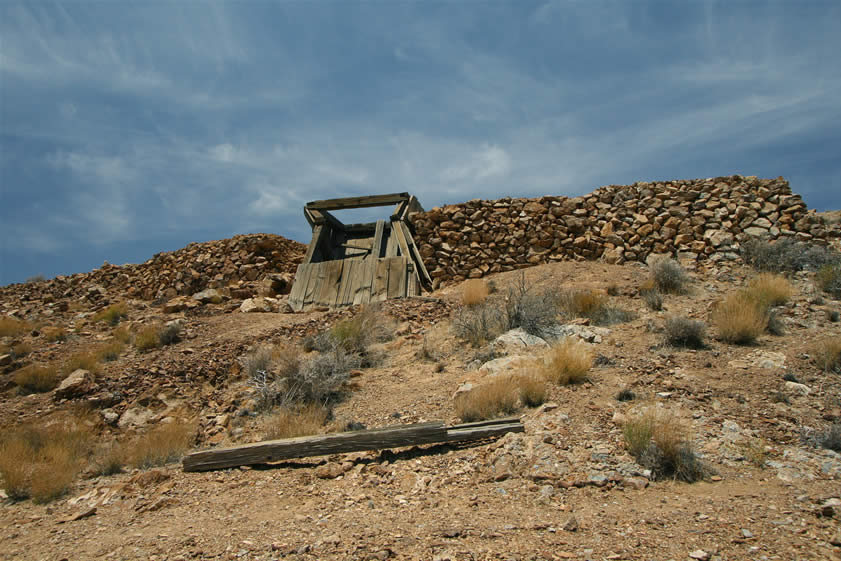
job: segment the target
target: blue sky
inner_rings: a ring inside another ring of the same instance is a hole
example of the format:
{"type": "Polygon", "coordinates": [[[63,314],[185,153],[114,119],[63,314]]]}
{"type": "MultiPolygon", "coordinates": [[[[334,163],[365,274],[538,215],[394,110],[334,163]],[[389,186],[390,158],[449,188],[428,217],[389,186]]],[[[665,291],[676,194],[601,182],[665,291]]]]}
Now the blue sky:
{"type": "Polygon", "coordinates": [[[310,232],[301,210],[307,200],[398,191],[417,193],[425,208],[474,198],[584,194],[603,184],[740,174],[788,178],[811,208],[841,209],[841,5],[838,1],[747,2],[733,1],[520,1],[512,2],[2,2],[0,12],[0,284],[89,270],[103,263],[143,262],[155,253],[240,233],[271,232],[307,242],[310,232]]]}

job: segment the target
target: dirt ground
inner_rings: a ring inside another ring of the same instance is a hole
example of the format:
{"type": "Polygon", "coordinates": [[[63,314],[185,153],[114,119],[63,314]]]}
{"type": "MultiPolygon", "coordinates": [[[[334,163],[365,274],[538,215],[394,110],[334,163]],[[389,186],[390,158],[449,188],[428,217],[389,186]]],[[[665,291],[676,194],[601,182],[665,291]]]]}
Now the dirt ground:
{"type": "MultiPolygon", "coordinates": [[[[527,431],[495,440],[340,455],[204,473],[183,473],[177,463],[156,469],[81,479],[67,496],[45,505],[5,500],[0,505],[0,560],[127,559],[169,560],[206,559],[308,559],[529,560],[841,559],[841,454],[814,446],[814,435],[841,420],[841,376],[821,371],[813,361],[815,341],[841,334],[841,324],[831,322],[826,310],[841,310],[839,300],[819,299],[807,274],[793,277],[796,297],[778,311],[786,333],[762,336],[756,346],[735,346],[710,338],[706,349],[690,350],[663,346],[662,322],[671,314],[707,321],[712,303],[745,283],[753,272],[738,265],[709,266],[690,271],[692,282],[688,294],[666,296],[663,311],[648,311],[637,291],[649,274],[645,265],[562,262],[523,270],[529,282],[561,288],[611,288],[611,304],[635,313],[634,320],[608,326],[590,343],[598,359],[587,384],[551,388],[546,404],[519,412],[527,431]],[[714,474],[699,483],[650,480],[625,449],[620,422],[646,406],[672,411],[690,427],[694,446],[714,474]],[[638,398],[622,403],[614,396],[629,387],[638,398]],[[787,372],[808,390],[785,384],[787,372]]],[[[106,366],[101,390],[118,391],[127,405],[147,394],[164,394],[207,420],[235,412],[248,388],[236,360],[259,342],[300,343],[303,337],[324,329],[352,311],[242,314],[222,303],[185,316],[186,336],[180,343],[146,354],[130,354],[106,366]]],[[[464,380],[472,376],[478,351],[450,334],[450,317],[458,313],[461,287],[456,284],[420,299],[390,301],[381,309],[394,323],[395,338],[378,346],[385,360],[354,378],[355,391],[334,409],[335,423],[358,422],[370,427],[434,420],[458,422],[451,397],[464,380]],[[421,355],[424,345],[436,356],[431,360],[421,355]]],[[[0,395],[0,426],[49,415],[59,408],[46,394],[19,397],[10,389],[0,395]]],[[[61,347],[42,350],[44,357],[70,352],[104,337],[93,328],[61,347]]],[[[157,307],[139,305],[130,317],[139,323],[165,317],[157,307]]],[[[490,277],[501,292],[522,273],[512,272],[490,277]]],[[[228,430],[216,440],[222,444],[235,441],[228,430]]],[[[256,426],[243,422],[245,439],[256,426]]]]}

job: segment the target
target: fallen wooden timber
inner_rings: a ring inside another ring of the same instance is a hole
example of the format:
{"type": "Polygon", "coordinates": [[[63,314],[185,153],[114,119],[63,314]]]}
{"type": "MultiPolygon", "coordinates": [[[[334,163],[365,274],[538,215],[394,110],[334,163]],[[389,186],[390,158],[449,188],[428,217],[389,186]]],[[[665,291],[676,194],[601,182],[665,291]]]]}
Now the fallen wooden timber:
{"type": "Polygon", "coordinates": [[[289,459],[426,444],[475,440],[501,435],[510,432],[524,432],[524,426],[517,417],[506,418],[449,426],[445,426],[443,422],[434,422],[386,427],[375,429],[294,438],[260,442],[227,448],[200,451],[189,454],[182,459],[183,471],[203,471],[280,461],[289,459]]]}

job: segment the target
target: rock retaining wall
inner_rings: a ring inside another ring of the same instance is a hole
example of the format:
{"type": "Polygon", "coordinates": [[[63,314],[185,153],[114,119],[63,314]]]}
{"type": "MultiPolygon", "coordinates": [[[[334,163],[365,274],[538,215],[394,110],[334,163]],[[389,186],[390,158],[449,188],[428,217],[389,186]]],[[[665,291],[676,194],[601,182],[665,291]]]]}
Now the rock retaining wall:
{"type": "Polygon", "coordinates": [[[651,254],[670,254],[691,259],[737,259],[740,242],[750,236],[761,236],[773,239],[786,236],[822,244],[841,236],[838,226],[825,224],[819,216],[809,211],[799,195],[793,194],[787,181],[782,178],[768,179],[735,175],[710,179],[640,182],[625,186],[609,185],[581,197],[546,196],[538,198],[506,198],[495,200],[477,200],[436,208],[411,216],[418,233],[415,238],[435,286],[542,263],[570,259],[601,259],[607,262],[643,261],[651,254]]]}

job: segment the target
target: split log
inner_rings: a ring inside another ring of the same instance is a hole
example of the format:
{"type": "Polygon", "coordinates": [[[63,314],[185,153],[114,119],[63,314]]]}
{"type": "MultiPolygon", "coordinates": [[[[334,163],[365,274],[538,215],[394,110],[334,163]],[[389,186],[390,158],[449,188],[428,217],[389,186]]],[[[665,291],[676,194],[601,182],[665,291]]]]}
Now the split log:
{"type": "Polygon", "coordinates": [[[511,432],[524,432],[524,427],[516,417],[446,427],[442,421],[388,427],[376,429],[267,441],[221,449],[194,452],[184,457],[182,464],[184,471],[203,471],[228,468],[298,458],[435,443],[476,440],[511,432]]]}

